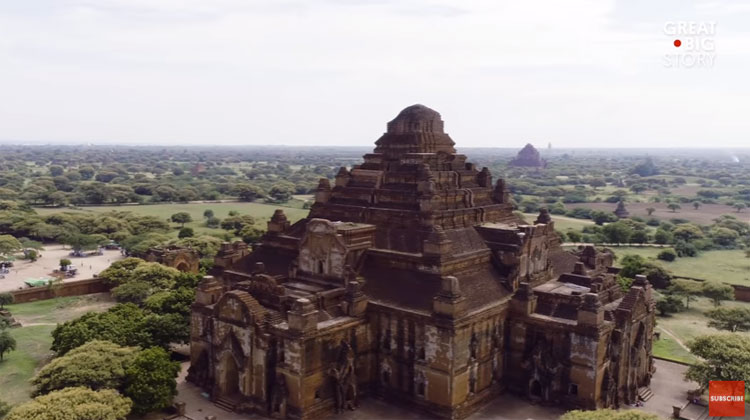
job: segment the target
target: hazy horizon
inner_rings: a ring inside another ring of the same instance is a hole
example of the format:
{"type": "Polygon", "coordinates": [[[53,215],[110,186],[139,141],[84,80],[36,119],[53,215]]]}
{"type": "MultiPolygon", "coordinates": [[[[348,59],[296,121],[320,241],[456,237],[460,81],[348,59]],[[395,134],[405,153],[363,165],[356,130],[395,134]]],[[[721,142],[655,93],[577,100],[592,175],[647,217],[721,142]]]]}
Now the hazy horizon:
{"type": "Polygon", "coordinates": [[[750,87],[744,76],[750,68],[750,5],[740,0],[574,0],[566,3],[472,0],[458,3],[445,0],[322,0],[315,2],[268,0],[180,0],[33,0],[0,4],[0,144],[66,144],[191,146],[286,145],[371,146],[401,109],[419,102],[440,112],[457,147],[519,148],[528,142],[543,150],[550,141],[555,149],[650,148],[740,149],[750,144],[750,120],[744,115],[750,87]],[[686,56],[708,58],[709,66],[687,65],[686,56]]]}

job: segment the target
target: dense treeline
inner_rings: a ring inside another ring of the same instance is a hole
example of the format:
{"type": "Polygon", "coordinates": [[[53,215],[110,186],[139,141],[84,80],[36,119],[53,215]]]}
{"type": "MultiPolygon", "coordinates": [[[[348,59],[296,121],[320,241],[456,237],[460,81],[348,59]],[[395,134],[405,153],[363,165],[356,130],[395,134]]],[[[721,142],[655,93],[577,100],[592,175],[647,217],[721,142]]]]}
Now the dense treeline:
{"type": "Polygon", "coordinates": [[[0,200],[14,200],[33,205],[61,206],[70,205],[173,202],[235,198],[246,201],[263,200],[285,203],[294,194],[305,194],[315,188],[319,179],[325,177],[332,178],[338,165],[347,165],[352,160],[346,158],[334,159],[329,155],[324,157],[321,152],[300,156],[300,151],[289,154],[274,152],[250,152],[246,149],[219,148],[215,149],[194,148],[186,149],[167,148],[85,147],[7,147],[0,156],[0,200]]]}

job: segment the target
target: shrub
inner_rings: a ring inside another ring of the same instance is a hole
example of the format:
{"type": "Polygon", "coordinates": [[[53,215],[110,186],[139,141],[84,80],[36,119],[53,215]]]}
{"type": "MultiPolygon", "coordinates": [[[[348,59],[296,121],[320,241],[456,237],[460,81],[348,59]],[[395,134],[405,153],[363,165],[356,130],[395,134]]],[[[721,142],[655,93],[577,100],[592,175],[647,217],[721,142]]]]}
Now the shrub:
{"type": "Polygon", "coordinates": [[[677,254],[674,250],[670,249],[663,249],[657,256],[657,258],[661,260],[670,262],[674,261],[677,257],[677,254]]]}
{"type": "Polygon", "coordinates": [[[185,227],[181,228],[178,234],[178,238],[182,239],[183,238],[187,238],[192,237],[194,236],[194,232],[193,228],[189,227],[185,227]]]}
{"type": "Polygon", "coordinates": [[[685,307],[680,297],[672,295],[666,295],[656,303],[656,307],[662,316],[666,316],[671,313],[675,313],[683,311],[685,307]]]}

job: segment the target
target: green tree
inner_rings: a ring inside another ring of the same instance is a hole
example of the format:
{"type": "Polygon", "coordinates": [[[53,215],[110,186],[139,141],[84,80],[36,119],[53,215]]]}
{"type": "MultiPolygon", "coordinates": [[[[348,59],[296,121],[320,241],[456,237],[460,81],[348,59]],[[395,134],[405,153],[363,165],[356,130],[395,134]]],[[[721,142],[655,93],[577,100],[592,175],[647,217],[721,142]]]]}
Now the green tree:
{"type": "Polygon", "coordinates": [[[602,231],[610,243],[627,243],[629,240],[633,232],[631,226],[623,222],[615,222],[605,225],[602,229],[602,231]]]}
{"type": "Polygon", "coordinates": [[[595,190],[600,187],[602,187],[606,186],[606,182],[604,178],[594,178],[589,181],[589,185],[595,190]]]}
{"type": "Polygon", "coordinates": [[[206,227],[213,228],[218,228],[220,225],[221,221],[222,220],[216,217],[211,217],[206,219],[205,223],[206,227]]]}
{"type": "Polygon", "coordinates": [[[133,270],[130,281],[142,281],[152,285],[153,287],[161,289],[169,289],[174,287],[176,280],[180,273],[177,269],[153,262],[146,262],[139,265],[133,270]]]}
{"type": "Polygon", "coordinates": [[[617,220],[617,217],[613,214],[608,212],[600,211],[591,211],[591,218],[596,224],[601,226],[605,223],[613,222],[617,220]]]}
{"type": "Polygon", "coordinates": [[[735,381],[745,381],[746,393],[750,391],[750,381],[746,380],[750,377],[750,338],[743,335],[731,333],[716,334],[700,336],[688,343],[688,347],[692,353],[702,359],[689,367],[685,375],[686,379],[692,380],[700,384],[704,389],[708,389],[708,383],[712,380],[735,381]]]}
{"type": "Polygon", "coordinates": [[[134,235],[120,241],[120,245],[127,251],[129,255],[136,256],[143,256],[147,254],[149,249],[160,246],[171,239],[169,237],[160,233],[144,233],[146,234],[134,235]]]}
{"type": "Polygon", "coordinates": [[[11,336],[10,332],[6,329],[2,329],[0,332],[0,362],[3,361],[4,354],[9,352],[15,350],[17,345],[15,338],[11,336]]]}
{"type": "Polygon", "coordinates": [[[170,241],[169,243],[178,246],[191,248],[198,252],[199,256],[202,258],[209,257],[213,257],[217,254],[222,242],[222,240],[214,236],[202,235],[201,236],[197,236],[170,241]]]}
{"type": "Polygon", "coordinates": [[[31,381],[35,388],[34,397],[70,387],[83,386],[96,390],[108,388],[121,390],[125,382],[126,370],[135,358],[138,351],[137,347],[123,347],[108,341],[93,340],[74,349],[63,356],[55,358],[41,369],[31,381]]]}
{"type": "Polygon", "coordinates": [[[664,268],[660,265],[649,262],[645,265],[643,274],[647,277],[647,279],[655,288],[660,289],[665,289],[669,287],[671,283],[672,277],[669,271],[664,268]]]}
{"type": "Polygon", "coordinates": [[[702,230],[697,226],[693,224],[688,223],[684,223],[676,226],[672,232],[672,236],[676,239],[682,240],[687,242],[704,237],[702,230]]]}
{"type": "Polygon", "coordinates": [[[25,254],[27,259],[33,262],[37,261],[37,260],[39,257],[39,253],[35,250],[31,249],[33,250],[28,250],[25,254]]]}
{"type": "Polygon", "coordinates": [[[705,313],[705,315],[711,319],[708,324],[710,326],[719,329],[729,330],[733,332],[740,331],[750,331],[750,308],[740,307],[733,308],[717,308],[705,313]]]}
{"type": "Polygon", "coordinates": [[[701,283],[690,280],[678,279],[672,281],[669,289],[671,293],[681,296],[685,299],[686,305],[685,305],[689,310],[689,303],[694,300],[696,296],[700,295],[702,291],[701,283]]]}
{"type": "Polygon", "coordinates": [[[99,276],[106,284],[113,285],[120,285],[130,280],[132,275],[132,271],[141,264],[145,263],[145,261],[139,258],[130,257],[114,262],[106,269],[101,272],[99,276]]]}
{"type": "Polygon", "coordinates": [[[10,293],[5,292],[7,293],[0,293],[0,309],[3,309],[5,305],[12,304],[14,301],[14,296],[10,293]]]}
{"type": "Polygon", "coordinates": [[[667,244],[671,242],[672,238],[670,233],[665,230],[658,228],[654,234],[654,242],[657,244],[667,244]]]}
{"type": "Polygon", "coordinates": [[[233,230],[237,236],[245,225],[252,225],[255,223],[255,219],[251,216],[247,215],[238,216],[231,216],[224,219],[221,223],[222,229],[229,230],[233,230]]]}
{"type": "Polygon", "coordinates": [[[665,249],[661,251],[660,251],[657,257],[660,260],[670,262],[674,261],[677,257],[677,255],[675,251],[671,249],[665,249]]]}
{"type": "Polygon", "coordinates": [[[117,391],[108,389],[96,391],[83,387],[70,387],[41,396],[13,408],[4,420],[124,420],[131,410],[132,402],[129,398],[121,396],[117,391]]]}
{"type": "Polygon", "coordinates": [[[185,227],[181,228],[178,234],[178,238],[182,239],[183,238],[187,238],[192,237],[194,236],[194,232],[193,228],[189,227],[185,227]]]}
{"type": "Polygon", "coordinates": [[[214,217],[214,211],[211,209],[207,209],[205,210],[204,211],[203,216],[205,219],[209,219],[213,217],[214,217]]]}
{"type": "Polygon", "coordinates": [[[695,210],[697,210],[701,207],[702,203],[699,201],[693,201],[692,204],[695,210]]]}
{"type": "Polygon", "coordinates": [[[649,236],[647,231],[638,229],[640,230],[633,230],[633,231],[630,237],[630,242],[633,243],[641,244],[641,245],[648,242],[649,240],[649,236]]]}
{"type": "Polygon", "coordinates": [[[581,233],[575,231],[571,231],[567,232],[568,241],[575,243],[580,243],[582,239],[582,237],[581,233]]]}
{"type": "Polygon", "coordinates": [[[671,313],[675,313],[683,311],[685,307],[681,300],[678,296],[670,295],[666,295],[661,299],[657,301],[656,306],[657,310],[660,312],[661,316],[666,316],[671,313]]]}
{"type": "Polygon", "coordinates": [[[178,289],[161,291],[153,294],[145,300],[144,307],[154,313],[159,314],[177,314],[183,316],[186,323],[189,323],[191,314],[191,306],[195,300],[195,289],[192,287],[178,287],[178,289]]]}
{"type": "Polygon", "coordinates": [[[737,232],[731,229],[723,227],[716,227],[711,230],[711,239],[718,245],[728,247],[733,247],[740,236],[737,232]]]}
{"type": "Polygon", "coordinates": [[[68,266],[70,266],[72,263],[70,259],[64,258],[62,259],[60,259],[59,263],[61,270],[62,271],[66,271],[68,266]]]}
{"type": "Polygon", "coordinates": [[[622,258],[620,262],[622,269],[621,267],[620,275],[629,278],[634,278],[636,275],[641,274],[645,271],[646,260],[642,256],[635,254],[629,254],[622,258]]]}
{"type": "Polygon", "coordinates": [[[60,176],[64,173],[64,169],[62,166],[58,165],[51,165],[49,168],[50,175],[55,177],[60,176]]]}
{"type": "Polygon", "coordinates": [[[4,418],[5,415],[10,411],[12,407],[7,403],[1,400],[0,401],[0,419],[4,418]]]}
{"type": "Polygon", "coordinates": [[[295,185],[285,181],[281,181],[281,182],[274,184],[269,191],[269,196],[276,202],[282,203],[290,200],[295,191],[295,185]]]}
{"type": "Polygon", "coordinates": [[[78,169],[78,171],[83,178],[87,180],[92,178],[94,176],[95,170],[90,166],[83,166],[78,169]]]}
{"type": "Polygon", "coordinates": [[[94,250],[110,241],[103,235],[99,234],[73,234],[64,239],[64,243],[70,246],[74,251],[79,252],[89,250],[94,250]]]}
{"type": "Polygon", "coordinates": [[[566,412],[563,416],[560,417],[560,420],[661,420],[658,416],[653,414],[647,413],[637,410],[624,410],[602,409],[596,410],[574,410],[566,412]]]}
{"type": "Polygon", "coordinates": [[[108,341],[124,346],[137,346],[143,348],[156,346],[168,348],[171,343],[185,342],[189,337],[189,323],[181,314],[157,314],[140,308],[136,305],[131,303],[120,303],[102,313],[87,313],[77,319],[58,324],[52,332],[53,341],[51,349],[59,355],[63,355],[75,348],[89,341],[98,339],[108,341]]]}
{"type": "Polygon", "coordinates": [[[740,212],[748,206],[746,204],[741,202],[736,202],[738,203],[734,203],[733,207],[735,208],[738,213],[740,212]]]}
{"type": "Polygon", "coordinates": [[[646,209],[648,216],[650,216],[657,210],[653,207],[648,207],[646,209]]]}
{"type": "Polygon", "coordinates": [[[720,306],[723,300],[734,300],[734,288],[729,285],[716,282],[708,281],[703,283],[701,291],[704,296],[712,300],[715,307],[720,306]]]}
{"type": "Polygon", "coordinates": [[[261,198],[265,196],[265,194],[262,189],[254,185],[248,184],[237,184],[233,189],[233,193],[238,196],[241,200],[246,201],[253,201],[261,198]]]}
{"type": "Polygon", "coordinates": [[[264,231],[255,227],[251,225],[246,225],[240,230],[239,235],[243,241],[249,244],[257,242],[263,235],[264,231]]]}
{"type": "Polygon", "coordinates": [[[679,204],[675,203],[670,203],[666,205],[673,213],[680,209],[681,209],[681,206],[679,204]]]}
{"type": "Polygon", "coordinates": [[[118,302],[125,303],[131,303],[140,304],[146,300],[153,292],[153,286],[146,282],[145,281],[134,281],[130,281],[122,284],[116,287],[111,290],[112,297],[118,302]]]}
{"type": "Polygon", "coordinates": [[[696,246],[692,243],[683,241],[684,240],[679,240],[674,243],[674,247],[675,251],[679,257],[694,257],[698,255],[698,250],[696,246]]]}
{"type": "Polygon", "coordinates": [[[10,235],[0,235],[0,255],[9,255],[22,249],[22,245],[20,241],[19,241],[14,237],[10,235]]]}
{"type": "Polygon", "coordinates": [[[185,223],[187,223],[192,222],[192,218],[190,214],[186,212],[180,212],[173,214],[170,218],[172,222],[181,224],[181,227],[184,227],[185,223]]]}
{"type": "Polygon", "coordinates": [[[133,413],[140,414],[168,407],[176,394],[176,382],[175,378],[180,370],[179,363],[171,361],[167,352],[161,348],[155,347],[141,351],[126,371],[126,384],[124,393],[133,400],[133,413]]]}

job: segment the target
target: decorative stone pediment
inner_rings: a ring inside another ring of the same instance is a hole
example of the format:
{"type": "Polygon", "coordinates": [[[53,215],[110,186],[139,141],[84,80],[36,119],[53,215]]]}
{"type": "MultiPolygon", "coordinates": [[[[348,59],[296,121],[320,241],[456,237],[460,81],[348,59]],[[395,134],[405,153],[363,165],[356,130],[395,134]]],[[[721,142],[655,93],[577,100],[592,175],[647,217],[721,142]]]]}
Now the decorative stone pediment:
{"type": "Polygon", "coordinates": [[[222,321],[240,325],[249,325],[261,321],[265,313],[265,309],[247,292],[238,290],[234,290],[224,294],[214,308],[214,315],[222,321]]]}
{"type": "Polygon", "coordinates": [[[301,241],[298,262],[298,268],[303,271],[316,274],[328,276],[341,277],[344,275],[344,264],[347,251],[347,248],[342,238],[337,234],[335,224],[329,220],[321,219],[312,219],[307,225],[307,230],[301,241]]]}

